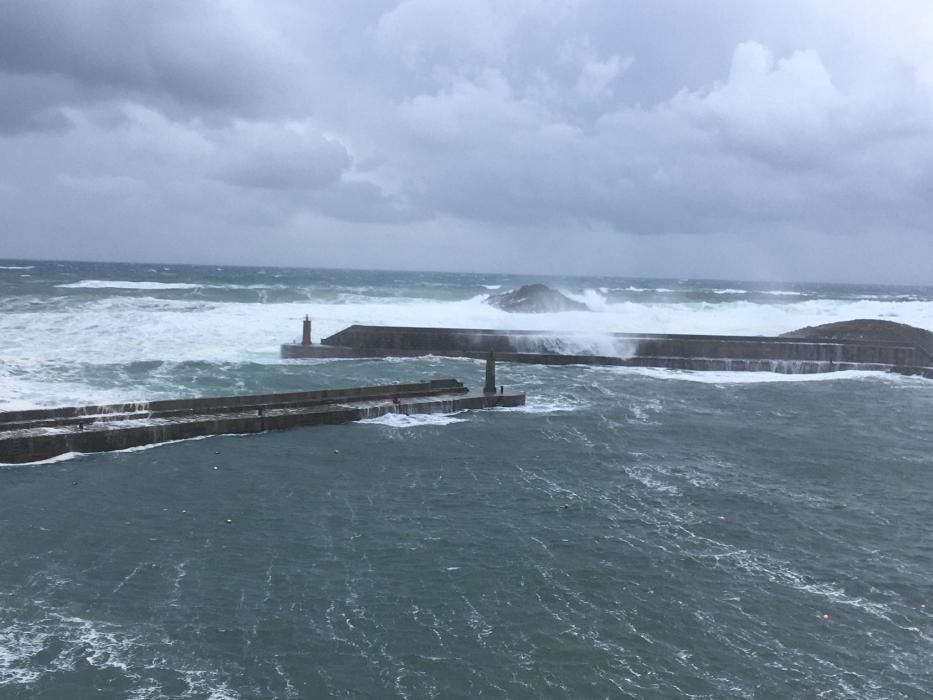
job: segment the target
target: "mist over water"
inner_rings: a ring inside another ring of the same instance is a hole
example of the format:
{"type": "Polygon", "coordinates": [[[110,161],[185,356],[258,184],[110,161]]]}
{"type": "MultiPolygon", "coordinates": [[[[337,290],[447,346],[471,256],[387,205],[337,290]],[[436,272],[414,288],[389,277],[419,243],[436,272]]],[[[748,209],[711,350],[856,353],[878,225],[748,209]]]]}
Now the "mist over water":
{"type": "MultiPolygon", "coordinates": [[[[120,453],[79,456],[49,464],[0,469],[0,698],[511,697],[743,697],[930,698],[933,648],[933,544],[926,526],[931,507],[933,382],[921,379],[855,371],[823,376],[676,372],[648,369],[499,365],[499,381],[528,394],[527,407],[441,416],[393,416],[351,425],[198,440],[120,453]]],[[[776,334],[809,325],[860,317],[883,318],[933,329],[933,289],[599,278],[544,280],[594,311],[537,315],[507,314],[482,303],[489,294],[539,280],[508,276],[0,261],[0,409],[294,390],[455,377],[476,388],[482,380],[483,363],[451,358],[332,361],[280,361],[277,346],[298,336],[305,313],[313,318],[315,340],[355,323],[548,330],[545,342],[600,349],[611,332],[776,334]]]]}

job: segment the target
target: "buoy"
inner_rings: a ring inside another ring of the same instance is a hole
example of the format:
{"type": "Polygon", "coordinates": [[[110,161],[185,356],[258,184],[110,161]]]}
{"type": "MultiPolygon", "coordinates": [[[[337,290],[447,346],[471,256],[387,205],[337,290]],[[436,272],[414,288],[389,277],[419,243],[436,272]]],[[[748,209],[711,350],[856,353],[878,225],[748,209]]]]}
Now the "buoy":
{"type": "Polygon", "coordinates": [[[339,449],[335,449],[334,452],[336,454],[340,454],[340,453],[339,449]]]}
{"type": "Polygon", "coordinates": [[[723,515],[719,516],[719,520],[721,521],[725,521],[726,520],[725,516],[721,516],[723,515]]]}
{"type": "Polygon", "coordinates": [[[226,524],[230,524],[232,523],[232,519],[227,518],[225,521],[226,524]]]}
{"type": "Polygon", "coordinates": [[[926,608],[926,604],[924,603],[920,605],[921,609],[925,609],[926,608]]]}
{"type": "Polygon", "coordinates": [[[181,513],[182,512],[183,513],[187,513],[187,510],[186,509],[182,509],[181,513]]]}
{"type": "Polygon", "coordinates": [[[823,615],[822,613],[821,619],[825,622],[829,621],[830,620],[830,616],[828,614],[824,613],[823,615]]]}
{"type": "Polygon", "coordinates": [[[217,466],[213,466],[212,468],[213,470],[217,470],[220,468],[217,466]]]}

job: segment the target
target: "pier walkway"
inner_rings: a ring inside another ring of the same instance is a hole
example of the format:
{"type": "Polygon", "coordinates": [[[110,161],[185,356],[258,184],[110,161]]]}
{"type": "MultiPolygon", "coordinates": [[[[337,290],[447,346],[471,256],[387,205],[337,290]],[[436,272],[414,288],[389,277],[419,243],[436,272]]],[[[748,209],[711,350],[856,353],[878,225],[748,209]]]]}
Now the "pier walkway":
{"type": "Polygon", "coordinates": [[[0,463],[13,464],[41,461],[72,452],[81,453],[110,451],[170,441],[214,435],[254,433],[303,426],[345,423],[392,413],[414,414],[455,412],[464,410],[525,405],[525,394],[513,392],[492,393],[472,392],[457,379],[443,379],[424,382],[264,395],[203,398],[6,412],[0,412],[0,463]]]}

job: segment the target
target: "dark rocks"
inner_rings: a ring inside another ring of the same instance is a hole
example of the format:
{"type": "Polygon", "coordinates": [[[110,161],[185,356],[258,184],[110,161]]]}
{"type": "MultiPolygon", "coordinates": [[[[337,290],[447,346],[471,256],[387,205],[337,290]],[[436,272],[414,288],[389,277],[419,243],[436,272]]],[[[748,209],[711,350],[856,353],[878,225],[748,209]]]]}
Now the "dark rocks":
{"type": "Polygon", "coordinates": [[[782,337],[841,340],[855,340],[896,342],[921,348],[929,353],[933,353],[933,333],[927,330],[905,324],[890,321],[873,319],[857,319],[803,328],[783,334],[782,337]]]}
{"type": "Polygon", "coordinates": [[[516,290],[501,294],[492,296],[486,301],[491,305],[507,312],[526,313],[545,313],[571,311],[590,311],[589,307],[582,303],[570,299],[561,293],[542,284],[524,285],[516,290]]]}

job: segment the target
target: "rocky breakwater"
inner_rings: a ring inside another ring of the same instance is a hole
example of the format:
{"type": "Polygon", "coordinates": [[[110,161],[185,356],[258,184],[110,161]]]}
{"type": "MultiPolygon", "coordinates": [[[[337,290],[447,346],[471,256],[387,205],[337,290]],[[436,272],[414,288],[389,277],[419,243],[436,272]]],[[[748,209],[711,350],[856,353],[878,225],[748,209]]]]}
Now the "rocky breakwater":
{"type": "Polygon", "coordinates": [[[781,337],[794,338],[803,338],[848,341],[893,343],[917,347],[933,357],[933,332],[906,324],[876,319],[856,319],[806,327],[782,334],[781,337]]]}
{"type": "Polygon", "coordinates": [[[491,296],[485,301],[490,305],[502,310],[513,313],[548,313],[572,311],[590,311],[587,305],[569,298],[560,292],[541,284],[533,284],[524,286],[506,293],[491,296]]]}

